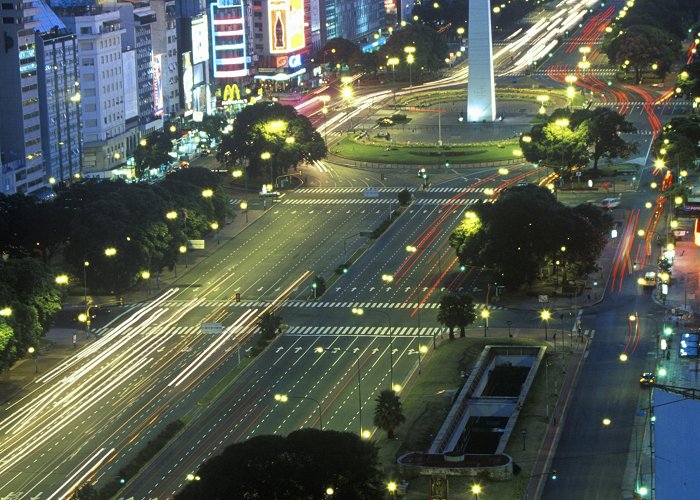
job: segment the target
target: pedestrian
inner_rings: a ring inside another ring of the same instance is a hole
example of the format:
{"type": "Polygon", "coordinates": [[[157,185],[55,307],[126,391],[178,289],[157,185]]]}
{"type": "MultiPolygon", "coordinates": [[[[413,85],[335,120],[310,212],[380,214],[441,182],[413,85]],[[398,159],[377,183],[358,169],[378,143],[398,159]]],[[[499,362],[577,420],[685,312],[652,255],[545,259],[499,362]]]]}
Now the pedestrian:
{"type": "Polygon", "coordinates": [[[591,301],[591,297],[590,292],[587,296],[587,298],[589,302],[591,301]]]}
{"type": "Polygon", "coordinates": [[[73,347],[75,350],[77,346],[77,335],[75,333],[72,335],[72,339],[73,347]]]}
{"type": "Polygon", "coordinates": [[[553,333],[553,341],[556,345],[556,333],[553,333]]]}

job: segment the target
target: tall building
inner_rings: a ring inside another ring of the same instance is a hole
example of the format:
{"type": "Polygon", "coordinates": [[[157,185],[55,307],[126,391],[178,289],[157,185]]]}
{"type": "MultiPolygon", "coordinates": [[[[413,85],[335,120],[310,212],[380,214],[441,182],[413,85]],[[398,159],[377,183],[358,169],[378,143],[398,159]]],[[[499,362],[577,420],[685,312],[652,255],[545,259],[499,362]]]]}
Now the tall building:
{"type": "Polygon", "coordinates": [[[0,190],[6,194],[36,192],[44,186],[45,178],[43,161],[35,36],[34,30],[38,27],[38,9],[35,0],[19,0],[11,3],[0,3],[0,17],[2,21],[0,25],[0,74],[0,114],[5,125],[0,130],[0,161],[2,165],[0,190]]]}
{"type": "Polygon", "coordinates": [[[124,30],[121,26],[119,11],[107,10],[99,6],[80,6],[57,9],[57,13],[70,31],[76,34],[78,41],[79,70],[83,129],[83,166],[86,171],[100,171],[112,169],[122,164],[126,158],[126,134],[122,48],[122,37],[124,30]]]}
{"type": "Polygon", "coordinates": [[[180,71],[181,88],[180,92],[182,109],[185,117],[193,116],[200,117],[204,114],[215,112],[215,99],[211,87],[211,81],[208,19],[206,13],[190,18],[178,18],[178,50],[181,58],[180,71]]]}
{"type": "Polygon", "coordinates": [[[249,75],[246,35],[246,27],[243,0],[218,0],[210,4],[211,44],[213,75],[215,79],[239,79],[249,75]]]}
{"type": "Polygon", "coordinates": [[[68,31],[63,23],[46,4],[40,0],[38,4],[40,24],[36,32],[36,46],[43,156],[46,176],[50,183],[70,181],[73,177],[79,177],[82,169],[82,154],[80,92],[77,58],[78,50],[76,36],[68,31]]]}
{"type": "Polygon", "coordinates": [[[361,40],[371,33],[376,31],[385,26],[387,15],[387,7],[384,0],[326,0],[324,5],[326,34],[327,40],[335,38],[343,38],[354,41],[361,40]]]}
{"type": "Polygon", "coordinates": [[[151,0],[150,5],[156,15],[156,20],[151,26],[153,53],[153,75],[154,95],[162,94],[164,114],[165,117],[172,117],[180,113],[180,93],[177,27],[176,4],[175,0],[151,0]]]}

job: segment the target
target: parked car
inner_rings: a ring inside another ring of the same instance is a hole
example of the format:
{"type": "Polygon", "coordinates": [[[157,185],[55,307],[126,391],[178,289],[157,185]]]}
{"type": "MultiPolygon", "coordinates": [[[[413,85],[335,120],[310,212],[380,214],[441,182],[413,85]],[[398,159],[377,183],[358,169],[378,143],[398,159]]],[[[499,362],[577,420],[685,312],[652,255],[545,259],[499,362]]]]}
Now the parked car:
{"type": "Polygon", "coordinates": [[[598,205],[599,208],[606,209],[611,209],[619,207],[620,203],[620,199],[618,198],[606,198],[601,201],[598,205]]]}

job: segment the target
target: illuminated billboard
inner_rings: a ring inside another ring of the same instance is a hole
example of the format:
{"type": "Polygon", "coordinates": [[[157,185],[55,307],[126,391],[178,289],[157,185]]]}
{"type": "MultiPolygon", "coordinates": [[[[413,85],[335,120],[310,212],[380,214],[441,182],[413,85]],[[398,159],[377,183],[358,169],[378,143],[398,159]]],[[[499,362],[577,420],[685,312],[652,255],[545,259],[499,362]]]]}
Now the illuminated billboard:
{"type": "Polygon", "coordinates": [[[153,93],[154,101],[154,114],[157,118],[163,116],[164,112],[164,99],[162,87],[162,54],[154,54],[152,60],[153,93]]]}
{"type": "Polygon", "coordinates": [[[192,19],[191,29],[192,41],[192,64],[194,65],[209,60],[209,54],[208,29],[206,15],[203,15],[192,19]]]}
{"type": "Polygon", "coordinates": [[[245,14],[242,0],[218,0],[210,4],[211,34],[211,41],[213,56],[213,73],[215,78],[236,78],[248,75],[248,57],[246,51],[245,22],[245,14]]]}
{"type": "Polygon", "coordinates": [[[301,50],[305,47],[305,35],[304,0],[268,0],[268,23],[270,50],[272,54],[288,53],[301,50]]]}

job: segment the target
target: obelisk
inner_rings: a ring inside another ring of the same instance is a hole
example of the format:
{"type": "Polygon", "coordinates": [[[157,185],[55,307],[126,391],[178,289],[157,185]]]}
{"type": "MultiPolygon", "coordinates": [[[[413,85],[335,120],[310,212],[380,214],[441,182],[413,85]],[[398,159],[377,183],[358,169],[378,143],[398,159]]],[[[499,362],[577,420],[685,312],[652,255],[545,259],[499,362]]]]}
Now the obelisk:
{"type": "Polygon", "coordinates": [[[492,44],[490,0],[469,0],[468,13],[468,65],[469,69],[468,84],[467,121],[472,122],[493,121],[496,115],[494,75],[492,53],[492,44]]]}

